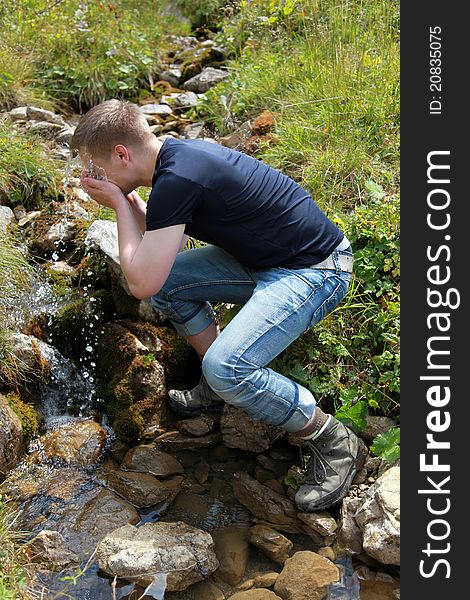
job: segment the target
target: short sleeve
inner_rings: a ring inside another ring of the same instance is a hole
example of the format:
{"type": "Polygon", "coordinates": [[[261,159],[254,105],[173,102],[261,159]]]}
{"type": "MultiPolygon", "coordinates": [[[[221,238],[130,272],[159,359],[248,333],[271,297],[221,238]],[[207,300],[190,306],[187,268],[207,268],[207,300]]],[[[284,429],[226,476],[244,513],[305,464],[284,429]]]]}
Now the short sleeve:
{"type": "Polygon", "coordinates": [[[153,187],[147,204],[146,223],[147,232],[178,224],[187,224],[192,222],[193,214],[198,207],[202,199],[203,189],[199,184],[173,173],[164,173],[157,180],[153,187]]]}

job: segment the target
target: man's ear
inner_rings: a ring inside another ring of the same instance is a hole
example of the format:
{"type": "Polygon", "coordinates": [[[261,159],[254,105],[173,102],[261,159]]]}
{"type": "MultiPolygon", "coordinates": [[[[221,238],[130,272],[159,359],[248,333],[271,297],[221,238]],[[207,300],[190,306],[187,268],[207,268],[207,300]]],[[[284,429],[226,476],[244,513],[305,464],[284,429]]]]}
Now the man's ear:
{"type": "Polygon", "coordinates": [[[115,156],[125,164],[127,164],[130,160],[130,156],[128,148],[125,145],[121,144],[116,144],[114,148],[114,156],[115,156]]]}

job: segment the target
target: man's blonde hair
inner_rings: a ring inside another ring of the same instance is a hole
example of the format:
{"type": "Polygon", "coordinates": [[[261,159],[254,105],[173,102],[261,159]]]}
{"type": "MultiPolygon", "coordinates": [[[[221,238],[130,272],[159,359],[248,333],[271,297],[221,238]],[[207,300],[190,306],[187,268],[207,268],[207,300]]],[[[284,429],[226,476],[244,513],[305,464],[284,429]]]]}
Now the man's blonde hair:
{"type": "Polygon", "coordinates": [[[72,151],[76,150],[80,151],[84,150],[95,157],[109,158],[116,144],[135,146],[147,145],[152,134],[144,115],[137,105],[124,101],[113,99],[101,103],[93,107],[84,115],[80,119],[72,138],[70,146],[72,151]]]}

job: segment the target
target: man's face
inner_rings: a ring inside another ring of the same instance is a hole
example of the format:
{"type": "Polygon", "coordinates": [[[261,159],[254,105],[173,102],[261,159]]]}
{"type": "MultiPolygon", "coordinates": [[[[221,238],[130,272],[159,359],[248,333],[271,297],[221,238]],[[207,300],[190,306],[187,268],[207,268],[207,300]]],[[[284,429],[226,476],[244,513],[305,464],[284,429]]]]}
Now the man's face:
{"type": "Polygon", "coordinates": [[[83,174],[98,180],[106,180],[116,185],[126,195],[135,189],[135,185],[129,180],[129,169],[125,167],[124,161],[120,155],[113,153],[108,159],[98,156],[93,157],[86,152],[80,152],[80,156],[84,169],[83,174]]]}

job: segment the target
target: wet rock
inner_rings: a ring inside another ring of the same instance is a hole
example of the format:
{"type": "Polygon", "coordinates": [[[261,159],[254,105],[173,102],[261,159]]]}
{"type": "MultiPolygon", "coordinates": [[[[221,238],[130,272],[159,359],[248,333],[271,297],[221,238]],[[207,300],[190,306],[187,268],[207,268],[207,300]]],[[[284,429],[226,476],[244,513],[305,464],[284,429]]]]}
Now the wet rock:
{"type": "Polygon", "coordinates": [[[107,534],[119,527],[128,524],[136,524],[140,521],[140,517],[133,505],[118,496],[109,489],[101,489],[94,497],[89,500],[77,511],[73,511],[73,506],[69,507],[70,512],[66,513],[57,525],[57,529],[61,532],[69,547],[80,553],[94,549],[95,545],[107,534]]]}
{"type": "Polygon", "coordinates": [[[281,531],[288,532],[299,532],[302,530],[301,525],[296,516],[296,510],[292,501],[268,488],[246,474],[247,473],[239,472],[234,475],[233,488],[234,494],[240,503],[247,507],[254,516],[261,522],[281,531]]]}
{"type": "Polygon", "coordinates": [[[322,536],[325,537],[334,535],[337,529],[337,524],[330,514],[324,511],[312,512],[314,513],[298,512],[297,517],[307,525],[309,529],[311,529],[322,536]]]}
{"type": "Polygon", "coordinates": [[[202,581],[191,586],[191,598],[194,600],[225,600],[225,595],[220,588],[219,588],[214,584],[208,581],[202,581]]]}
{"type": "Polygon", "coordinates": [[[376,483],[368,489],[362,503],[354,517],[363,534],[363,547],[365,552],[383,564],[400,565],[400,468],[395,466],[389,469],[379,477],[376,483]]]}
{"type": "Polygon", "coordinates": [[[24,442],[22,426],[19,418],[9,405],[6,397],[0,395],[0,479],[8,473],[18,462],[24,449],[24,442]]]}
{"type": "Polygon", "coordinates": [[[201,460],[194,471],[194,476],[196,480],[199,484],[203,484],[207,481],[209,474],[210,470],[210,466],[205,460],[201,460]]]}
{"type": "Polygon", "coordinates": [[[211,67],[205,67],[200,73],[189,79],[182,85],[183,89],[197,93],[203,93],[205,92],[225,79],[229,75],[226,70],[218,69],[211,67]]]}
{"type": "Polygon", "coordinates": [[[48,271],[52,271],[58,274],[67,276],[75,274],[75,268],[70,265],[65,261],[52,261],[46,264],[48,271]]]}
{"type": "Polygon", "coordinates": [[[220,428],[222,433],[224,444],[231,447],[258,453],[265,451],[277,440],[281,438],[285,433],[283,429],[266,424],[266,423],[253,421],[245,412],[229,405],[225,405],[220,424],[220,428]]]}
{"type": "Polygon", "coordinates": [[[214,546],[215,552],[219,563],[219,567],[215,574],[217,578],[230,585],[235,586],[240,582],[245,573],[248,561],[249,551],[247,536],[247,528],[238,526],[228,526],[213,532],[214,546]]]}
{"type": "Polygon", "coordinates": [[[213,540],[208,533],[190,526],[182,521],[171,523],[146,523],[138,528],[131,525],[125,525],[105,536],[98,546],[96,556],[101,570],[110,575],[136,582],[144,588],[152,582],[154,573],[168,573],[167,584],[167,591],[181,591],[210,575],[219,565],[213,549],[213,540]]]}
{"type": "Polygon", "coordinates": [[[263,589],[253,589],[246,591],[238,592],[227,599],[230,600],[283,600],[273,592],[269,590],[263,589]]]}
{"type": "Polygon", "coordinates": [[[93,421],[73,421],[61,426],[56,429],[41,436],[38,441],[42,453],[49,459],[58,459],[66,463],[76,465],[89,465],[97,461],[103,450],[107,435],[105,430],[97,423],[93,421]]]}
{"type": "Polygon", "coordinates": [[[183,479],[183,477],[179,476],[161,483],[156,477],[148,473],[141,473],[118,470],[110,472],[107,484],[136,507],[147,507],[163,503],[168,506],[180,490],[183,479]]]}
{"type": "Polygon", "coordinates": [[[373,571],[363,564],[355,572],[359,579],[360,583],[360,596],[361,600],[397,600],[400,596],[400,581],[389,574],[382,571],[373,571]]]}
{"type": "Polygon", "coordinates": [[[249,542],[257,548],[270,559],[280,564],[284,564],[287,559],[288,558],[293,547],[293,543],[287,538],[273,529],[264,525],[255,525],[249,529],[249,542]]]}
{"type": "Polygon", "coordinates": [[[249,590],[253,588],[268,588],[272,587],[275,583],[279,575],[280,574],[276,572],[272,571],[271,572],[261,573],[255,573],[251,578],[247,579],[237,586],[237,590],[244,591],[249,590]]]}
{"type": "Polygon", "coordinates": [[[339,580],[340,575],[337,567],[330,560],[311,551],[299,551],[294,554],[294,556],[286,560],[284,567],[277,580],[274,587],[274,591],[285,600],[322,600],[326,597],[328,590],[328,586],[332,583],[339,580]]]}
{"type": "Polygon", "coordinates": [[[264,469],[268,470],[279,478],[285,476],[288,470],[292,465],[291,461],[283,461],[275,460],[265,455],[261,454],[257,456],[257,460],[264,469]]]}
{"type": "Polygon", "coordinates": [[[216,429],[219,419],[211,415],[201,415],[201,416],[189,419],[181,420],[176,423],[176,427],[182,432],[198,437],[211,433],[216,429]]]}
{"type": "Polygon", "coordinates": [[[11,224],[16,222],[16,218],[12,209],[6,206],[0,206],[0,232],[6,232],[8,228],[11,224]]]}
{"type": "Polygon", "coordinates": [[[367,415],[366,418],[367,425],[360,433],[361,438],[369,441],[373,441],[376,436],[387,431],[391,428],[396,426],[396,423],[391,418],[383,416],[377,416],[367,415]]]}
{"type": "Polygon", "coordinates": [[[162,425],[166,420],[167,416],[165,378],[163,367],[139,340],[128,329],[117,323],[109,323],[100,329],[98,338],[97,355],[98,373],[107,383],[106,392],[106,407],[117,437],[127,443],[132,444],[137,441],[146,427],[149,419],[154,418],[154,425],[162,425]]]}
{"type": "Polygon", "coordinates": [[[41,530],[29,544],[31,555],[31,561],[42,565],[53,571],[61,570],[70,565],[78,565],[80,561],[78,556],[68,548],[64,541],[63,537],[59,532],[50,530],[41,530]]]}
{"type": "Polygon", "coordinates": [[[177,432],[170,432],[156,439],[155,442],[160,444],[165,448],[171,451],[175,452],[188,449],[194,449],[207,447],[223,440],[220,432],[210,434],[199,437],[189,437],[177,432]]]}
{"type": "Polygon", "coordinates": [[[126,470],[152,474],[157,477],[166,477],[176,474],[180,474],[184,472],[184,467],[178,460],[168,453],[158,449],[152,444],[146,445],[139,445],[132,448],[127,451],[124,457],[121,465],[121,469],[126,470]]]}

